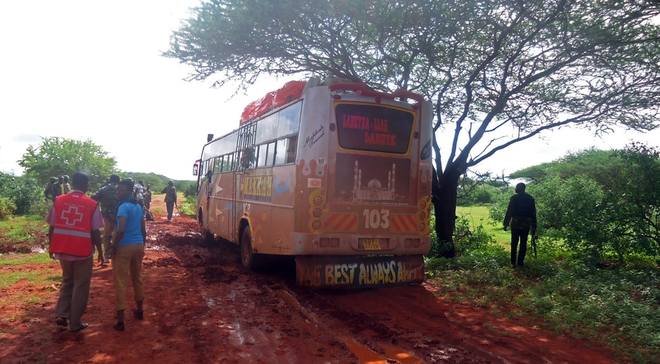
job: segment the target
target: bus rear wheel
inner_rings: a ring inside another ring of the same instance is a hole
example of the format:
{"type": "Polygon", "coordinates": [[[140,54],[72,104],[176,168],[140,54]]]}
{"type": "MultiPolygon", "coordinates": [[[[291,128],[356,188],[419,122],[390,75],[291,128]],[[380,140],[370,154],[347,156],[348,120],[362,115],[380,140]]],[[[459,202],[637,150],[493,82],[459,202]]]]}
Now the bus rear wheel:
{"type": "Polygon", "coordinates": [[[262,256],[253,252],[251,232],[249,227],[246,227],[241,234],[240,242],[240,246],[241,264],[246,268],[252,270],[256,270],[260,268],[262,264],[262,256]]]}

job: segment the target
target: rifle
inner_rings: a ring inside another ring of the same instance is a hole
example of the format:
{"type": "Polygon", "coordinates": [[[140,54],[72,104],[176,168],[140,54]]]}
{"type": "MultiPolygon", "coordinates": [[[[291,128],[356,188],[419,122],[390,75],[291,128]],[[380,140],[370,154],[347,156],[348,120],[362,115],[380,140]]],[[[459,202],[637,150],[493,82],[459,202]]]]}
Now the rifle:
{"type": "Polygon", "coordinates": [[[531,245],[534,255],[535,258],[537,258],[537,246],[538,236],[537,234],[533,234],[532,236],[531,245]]]}

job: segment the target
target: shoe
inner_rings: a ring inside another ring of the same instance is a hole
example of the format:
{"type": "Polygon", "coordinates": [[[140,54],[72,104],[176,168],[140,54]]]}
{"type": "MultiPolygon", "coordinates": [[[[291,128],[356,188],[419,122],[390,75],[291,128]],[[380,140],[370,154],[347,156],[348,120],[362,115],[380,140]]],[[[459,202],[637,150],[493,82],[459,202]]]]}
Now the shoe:
{"type": "Polygon", "coordinates": [[[134,315],[134,319],[135,318],[138,320],[143,320],[144,318],[144,314],[143,310],[137,310],[137,309],[133,311],[134,315]]]}
{"type": "Polygon", "coordinates": [[[117,321],[113,328],[118,331],[124,331],[125,329],[125,325],[123,321],[117,321]]]}
{"type": "Polygon", "coordinates": [[[78,328],[74,328],[68,330],[71,332],[79,332],[85,329],[89,326],[87,323],[81,323],[81,324],[78,328]]]}
{"type": "Polygon", "coordinates": [[[55,321],[55,323],[59,326],[67,327],[68,326],[68,322],[67,318],[63,317],[57,317],[55,321]]]}

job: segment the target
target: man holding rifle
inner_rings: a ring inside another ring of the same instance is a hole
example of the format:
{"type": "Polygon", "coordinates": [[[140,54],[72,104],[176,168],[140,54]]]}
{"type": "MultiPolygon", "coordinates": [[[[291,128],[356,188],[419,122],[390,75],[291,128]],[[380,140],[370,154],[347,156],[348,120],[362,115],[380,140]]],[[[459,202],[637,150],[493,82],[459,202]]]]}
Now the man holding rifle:
{"type": "Polygon", "coordinates": [[[511,197],[505,216],[503,223],[505,231],[510,225],[511,229],[511,263],[514,268],[523,266],[527,248],[527,242],[529,234],[531,231],[533,244],[535,246],[537,223],[535,201],[533,197],[525,192],[526,185],[523,183],[517,183],[515,190],[516,194],[511,197]]]}

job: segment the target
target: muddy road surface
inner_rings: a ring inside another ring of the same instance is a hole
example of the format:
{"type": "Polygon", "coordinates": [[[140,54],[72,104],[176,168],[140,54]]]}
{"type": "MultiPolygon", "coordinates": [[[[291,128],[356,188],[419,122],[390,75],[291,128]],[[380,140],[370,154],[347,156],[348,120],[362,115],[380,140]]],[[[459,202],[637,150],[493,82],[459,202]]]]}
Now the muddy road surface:
{"type": "MultiPolygon", "coordinates": [[[[193,219],[178,216],[171,225],[160,217],[149,225],[146,257],[144,261],[145,321],[136,321],[128,314],[125,332],[114,331],[114,294],[111,268],[94,268],[90,302],[84,320],[91,325],[81,333],[74,334],[58,329],[52,320],[58,286],[34,288],[21,281],[2,292],[8,296],[27,289],[45,298],[40,305],[22,305],[19,301],[4,300],[0,306],[4,315],[12,315],[16,319],[0,321],[0,363],[60,362],[121,363],[153,362],[162,363],[386,363],[609,363],[609,352],[580,341],[556,336],[530,325],[518,324],[467,305],[452,303],[437,294],[431,282],[415,286],[343,292],[303,289],[294,286],[294,268],[291,262],[281,262],[273,272],[250,273],[240,266],[238,250],[228,242],[204,242],[193,219]]],[[[59,275],[56,265],[28,269],[48,269],[59,275]]]]}

